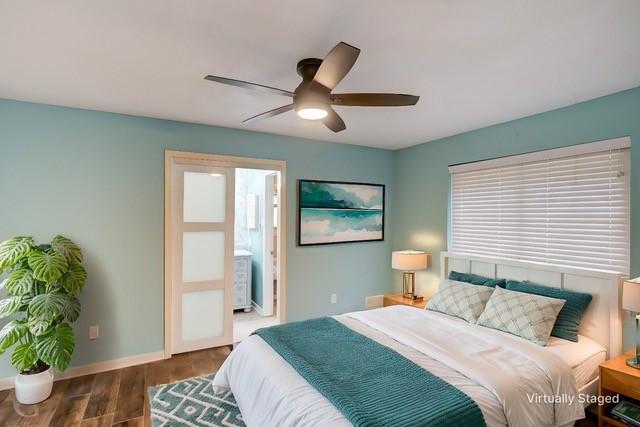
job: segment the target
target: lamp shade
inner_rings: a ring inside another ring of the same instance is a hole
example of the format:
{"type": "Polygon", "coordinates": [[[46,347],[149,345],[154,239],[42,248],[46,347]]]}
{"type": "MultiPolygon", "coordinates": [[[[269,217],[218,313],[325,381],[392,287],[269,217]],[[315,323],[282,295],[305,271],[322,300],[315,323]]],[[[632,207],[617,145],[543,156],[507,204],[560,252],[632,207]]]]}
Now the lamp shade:
{"type": "Polygon", "coordinates": [[[414,271],[424,269],[427,267],[428,256],[425,252],[419,251],[406,250],[404,251],[398,251],[392,252],[392,268],[397,270],[408,271],[414,271]]]}
{"type": "Polygon", "coordinates": [[[633,312],[640,312],[640,283],[630,282],[626,281],[623,285],[623,300],[622,305],[623,309],[633,312]]]}

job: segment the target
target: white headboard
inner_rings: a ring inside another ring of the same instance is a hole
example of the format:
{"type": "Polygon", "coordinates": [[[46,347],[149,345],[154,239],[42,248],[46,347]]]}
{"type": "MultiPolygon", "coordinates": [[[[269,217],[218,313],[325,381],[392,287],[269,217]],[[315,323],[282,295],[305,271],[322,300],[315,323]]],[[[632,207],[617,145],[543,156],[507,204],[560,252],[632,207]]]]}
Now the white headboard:
{"type": "Polygon", "coordinates": [[[441,269],[441,279],[446,279],[451,270],[467,273],[471,273],[493,278],[500,278],[531,282],[586,293],[593,295],[593,299],[582,320],[580,334],[588,337],[599,343],[609,351],[609,356],[614,357],[620,354],[622,349],[621,277],[616,274],[599,271],[593,271],[575,268],[551,266],[546,264],[485,257],[447,252],[442,252],[440,265],[441,269]]]}

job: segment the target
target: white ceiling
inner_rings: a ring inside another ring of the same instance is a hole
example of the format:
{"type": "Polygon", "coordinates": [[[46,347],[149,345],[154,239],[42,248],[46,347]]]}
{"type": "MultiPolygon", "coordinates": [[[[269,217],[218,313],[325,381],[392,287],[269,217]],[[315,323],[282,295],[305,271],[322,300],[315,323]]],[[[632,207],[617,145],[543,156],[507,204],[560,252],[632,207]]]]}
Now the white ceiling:
{"type": "Polygon", "coordinates": [[[640,85],[640,0],[570,0],[558,1],[520,0],[357,1],[243,0],[216,1],[208,0],[74,0],[0,0],[0,97],[14,99],[239,128],[339,142],[395,149],[576,103],[640,85]],[[319,123],[300,120],[292,112],[248,126],[240,123],[244,118],[289,103],[289,98],[203,81],[204,74],[215,74],[293,90],[300,80],[294,68],[299,58],[322,57],[340,40],[361,48],[359,60],[335,92],[379,91],[416,94],[422,97],[415,107],[387,108],[336,107],[348,129],[336,135],[319,123]]]}

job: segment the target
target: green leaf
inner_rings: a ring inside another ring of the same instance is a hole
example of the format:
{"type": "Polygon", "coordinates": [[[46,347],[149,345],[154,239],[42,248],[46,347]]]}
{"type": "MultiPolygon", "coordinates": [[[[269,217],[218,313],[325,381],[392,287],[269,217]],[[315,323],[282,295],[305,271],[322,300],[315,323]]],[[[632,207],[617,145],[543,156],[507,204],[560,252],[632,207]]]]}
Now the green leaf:
{"type": "Polygon", "coordinates": [[[51,324],[51,321],[42,319],[33,315],[28,318],[28,326],[29,330],[33,335],[38,336],[42,335],[47,332],[51,324]]]}
{"type": "Polygon", "coordinates": [[[8,267],[13,265],[26,256],[31,252],[34,243],[32,237],[19,236],[6,240],[0,244],[0,271],[1,271],[8,267]]]}
{"type": "Polygon", "coordinates": [[[21,308],[23,301],[23,296],[12,296],[4,299],[0,301],[0,318],[4,318],[16,312],[21,308]]]}
{"type": "Polygon", "coordinates": [[[60,371],[64,371],[68,366],[75,347],[75,340],[73,331],[70,325],[66,323],[62,323],[46,334],[40,337],[36,341],[36,350],[38,358],[60,371]]]}
{"type": "Polygon", "coordinates": [[[85,269],[79,262],[75,261],[70,261],[68,271],[61,277],[60,281],[63,287],[66,291],[72,295],[77,296],[80,294],[84,286],[84,284],[87,278],[87,274],[85,269]]]}
{"type": "Polygon", "coordinates": [[[58,252],[64,255],[68,261],[72,261],[81,262],[83,257],[81,250],[78,245],[68,238],[61,235],[56,235],[51,243],[52,248],[58,252]]]}
{"type": "Polygon", "coordinates": [[[5,325],[0,331],[0,355],[4,353],[4,352],[28,333],[28,329],[27,324],[23,321],[19,321],[13,320],[5,325]]]}
{"type": "Polygon", "coordinates": [[[33,288],[34,280],[32,272],[26,268],[18,268],[11,273],[3,282],[0,287],[6,288],[10,295],[18,296],[30,294],[33,288]]]}
{"type": "Polygon", "coordinates": [[[11,357],[11,361],[12,365],[16,368],[18,372],[22,372],[26,371],[31,368],[35,365],[38,359],[35,346],[31,343],[24,343],[26,344],[21,344],[16,347],[11,357]]]}
{"type": "Polygon", "coordinates": [[[65,303],[62,312],[63,317],[69,322],[73,323],[77,320],[80,314],[81,310],[81,305],[79,301],[76,297],[72,296],[66,296],[65,303]]]}
{"type": "Polygon", "coordinates": [[[64,308],[66,297],[64,294],[52,293],[46,293],[35,296],[30,302],[29,307],[30,314],[39,318],[42,320],[52,321],[57,317],[61,315],[64,308]]]}
{"type": "Polygon", "coordinates": [[[47,252],[35,251],[29,255],[28,261],[29,267],[33,270],[33,274],[36,280],[42,281],[48,283],[56,281],[61,278],[68,268],[68,264],[64,255],[56,251],[47,252]]]}

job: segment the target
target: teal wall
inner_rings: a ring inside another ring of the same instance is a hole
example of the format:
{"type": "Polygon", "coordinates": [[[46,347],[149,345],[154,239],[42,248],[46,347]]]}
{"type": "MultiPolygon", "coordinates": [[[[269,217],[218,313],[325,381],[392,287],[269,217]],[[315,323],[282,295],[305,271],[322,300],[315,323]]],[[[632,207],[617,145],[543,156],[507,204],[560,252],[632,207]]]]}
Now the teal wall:
{"type": "MultiPolygon", "coordinates": [[[[80,243],[85,253],[89,279],[82,298],[83,312],[76,326],[78,345],[71,364],[79,365],[163,349],[163,158],[165,149],[192,151],[287,160],[287,316],[289,321],[363,308],[364,296],[388,292],[392,281],[389,258],[391,249],[416,248],[432,252],[431,268],[417,277],[425,294],[434,290],[432,284],[439,270],[439,251],[446,250],[449,179],[447,165],[630,135],[632,139],[632,165],[639,164],[640,150],[634,148],[640,138],[640,87],[573,106],[431,142],[395,152],[230,129],[11,101],[0,99],[0,240],[19,234],[33,235],[42,242],[61,232],[80,243]],[[372,182],[387,184],[386,241],[366,243],[299,248],[295,245],[296,204],[295,181],[301,178],[372,182]],[[96,341],[87,340],[88,326],[99,323],[102,337],[96,341]],[[338,303],[331,306],[328,295],[338,293],[338,303]]],[[[640,275],[640,215],[632,216],[632,274],[640,275]]],[[[632,212],[640,212],[640,173],[631,170],[632,212]]],[[[0,378],[14,374],[6,355],[0,358],[0,378]]],[[[631,343],[631,326],[627,320],[626,343],[631,343]]],[[[392,278],[398,288],[399,276],[392,278]]]]}
{"type": "MultiPolygon", "coordinates": [[[[82,298],[83,311],[76,326],[77,348],[71,364],[78,365],[160,350],[163,346],[163,198],[164,150],[171,149],[287,160],[287,318],[293,320],[363,308],[365,296],[389,291],[391,280],[389,256],[391,248],[389,227],[387,241],[319,247],[297,247],[295,243],[296,205],[296,180],[302,178],[371,182],[386,184],[388,194],[393,195],[393,154],[389,151],[214,127],[99,112],[0,100],[0,240],[15,235],[32,235],[44,242],[60,232],[75,240],[84,250],[89,279],[82,298]],[[99,323],[101,336],[97,341],[88,341],[88,326],[99,323]],[[338,293],[338,304],[330,305],[331,292],[338,293]]],[[[14,375],[5,354],[0,360],[0,377],[14,375]]],[[[388,206],[388,220],[394,211],[388,206]]]]}
{"type": "MultiPolygon", "coordinates": [[[[640,87],[630,90],[541,114],[422,144],[395,152],[395,193],[393,227],[393,249],[415,248],[425,250],[434,255],[430,270],[419,275],[423,292],[429,293],[434,290],[434,279],[439,273],[439,254],[447,248],[448,201],[450,185],[448,165],[496,157],[523,153],[630,135],[632,140],[631,161],[631,212],[640,212],[640,172],[634,169],[640,162],[640,87]]],[[[632,276],[640,275],[640,215],[634,214],[631,219],[631,254],[632,276]]],[[[628,326],[625,330],[626,344],[630,347],[632,329],[628,326]]],[[[396,275],[393,280],[397,289],[400,278],[396,275]]]]}

